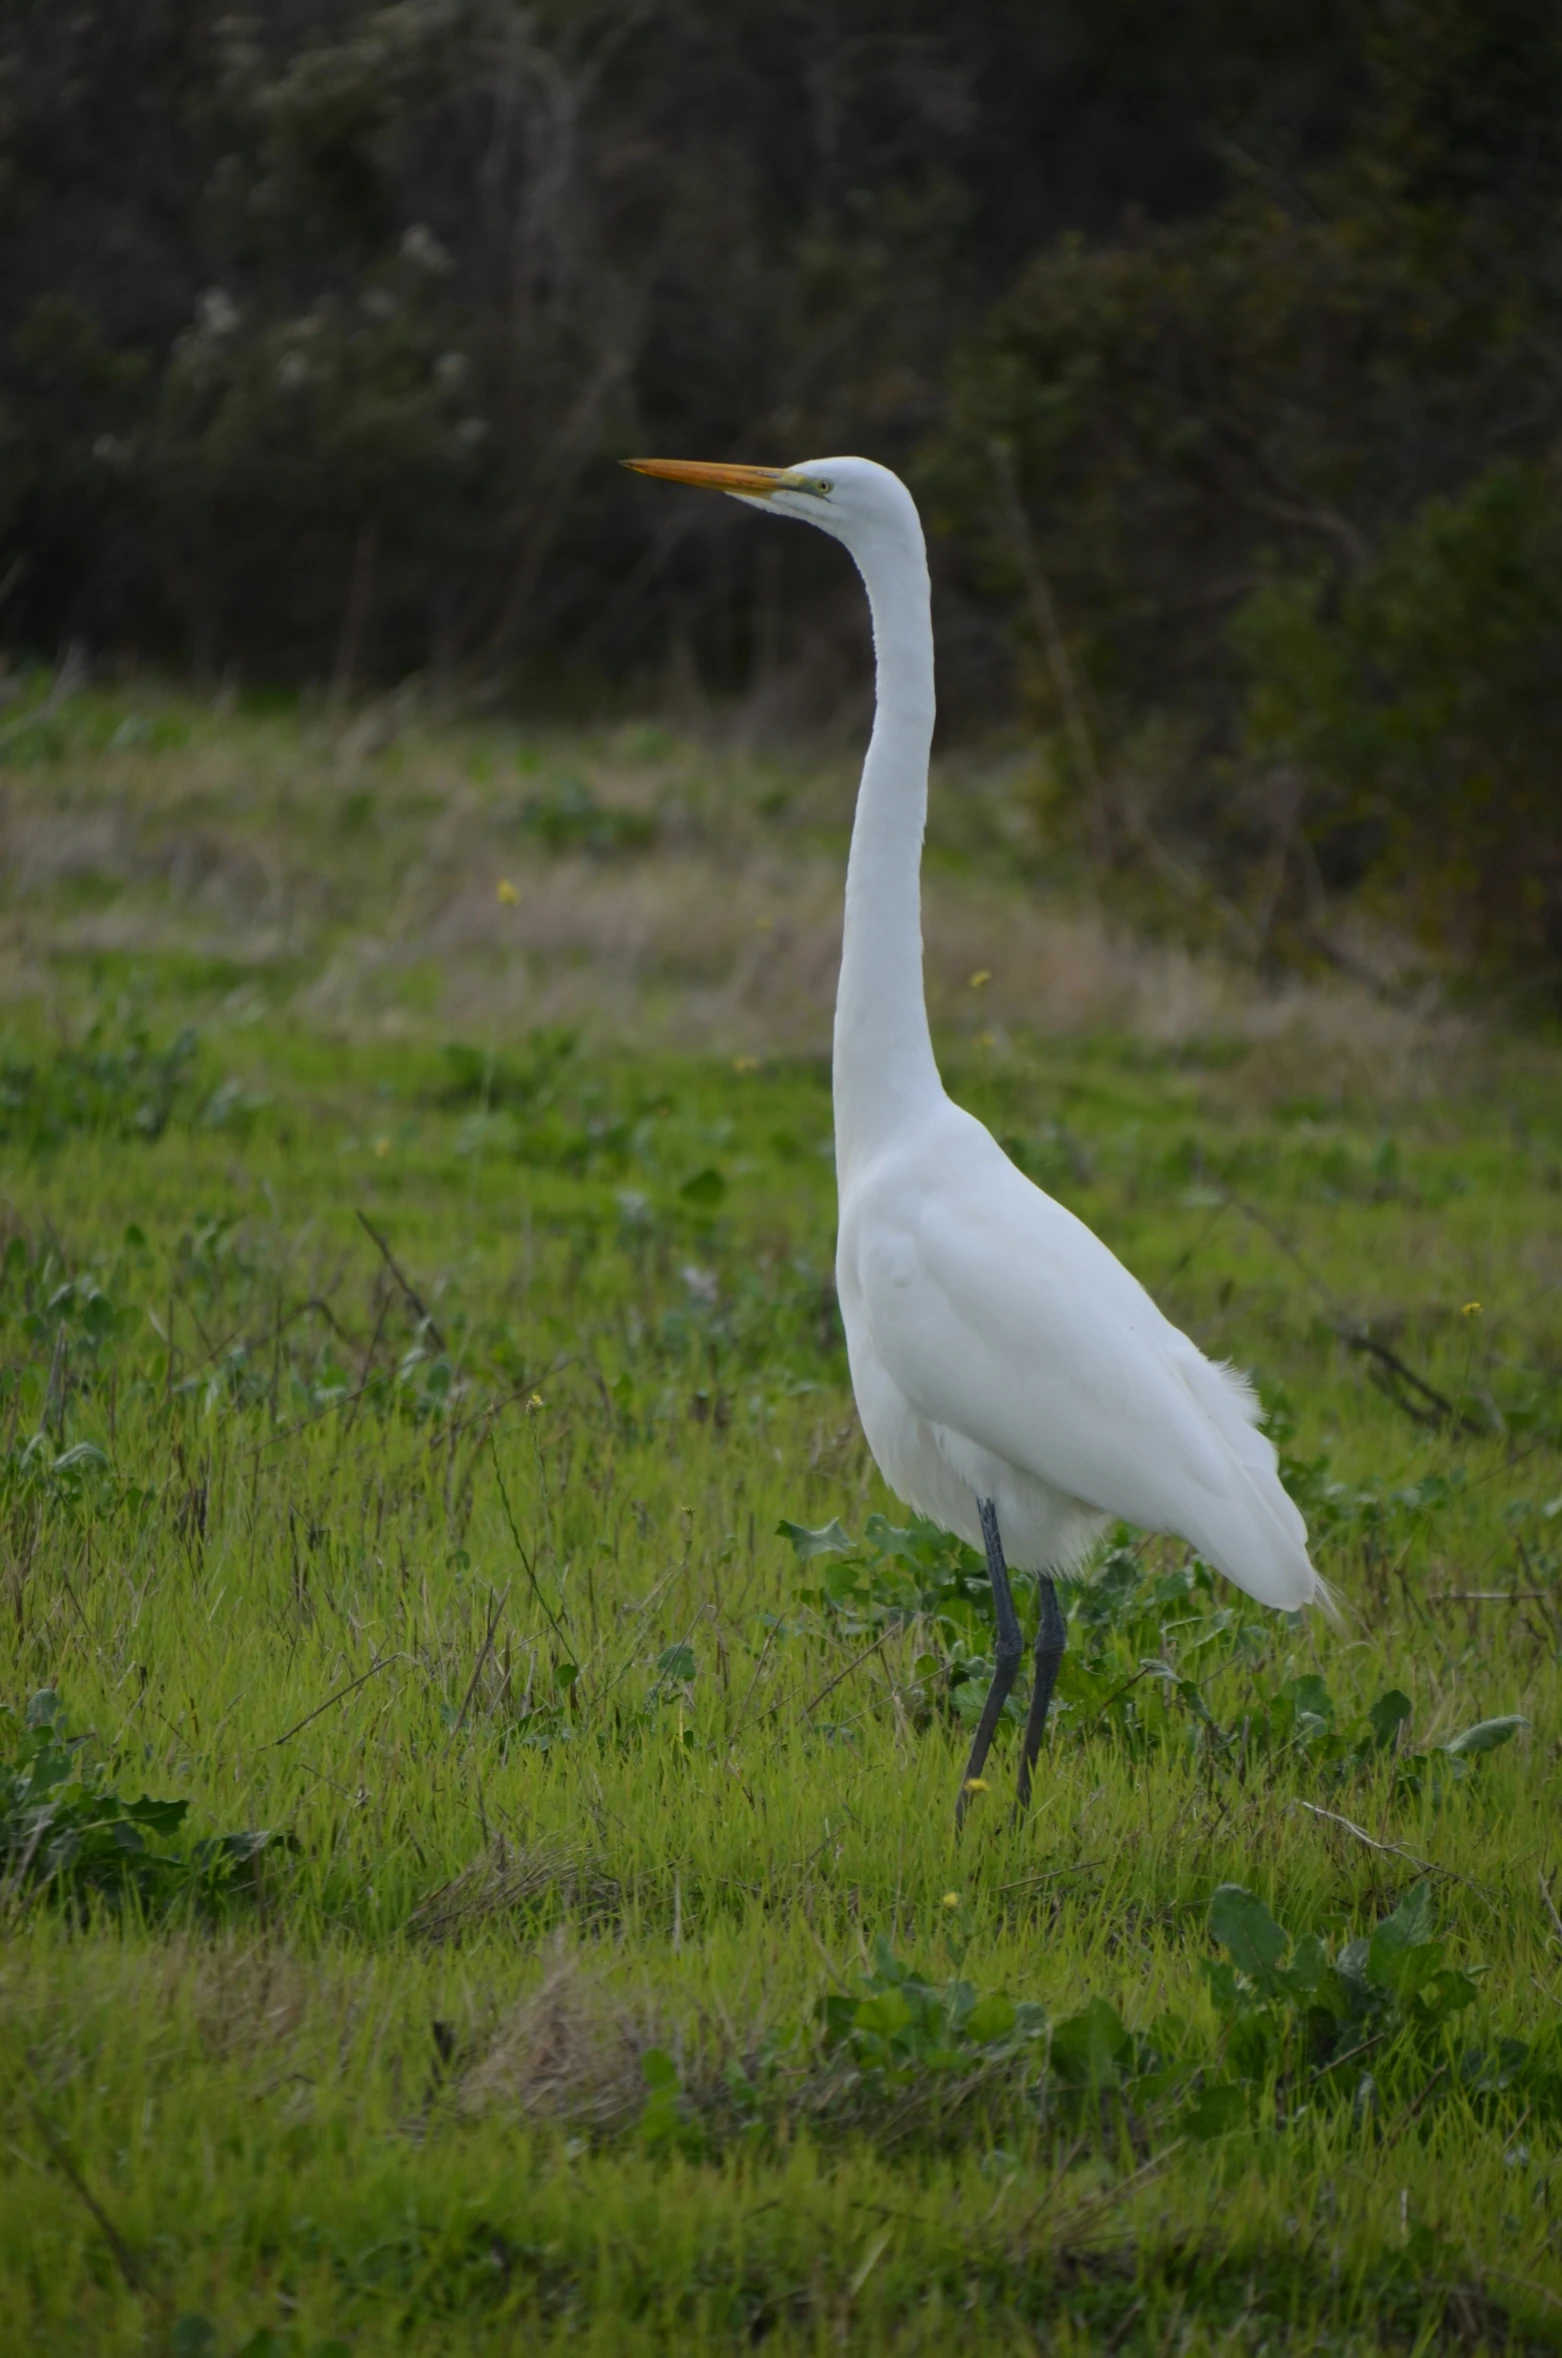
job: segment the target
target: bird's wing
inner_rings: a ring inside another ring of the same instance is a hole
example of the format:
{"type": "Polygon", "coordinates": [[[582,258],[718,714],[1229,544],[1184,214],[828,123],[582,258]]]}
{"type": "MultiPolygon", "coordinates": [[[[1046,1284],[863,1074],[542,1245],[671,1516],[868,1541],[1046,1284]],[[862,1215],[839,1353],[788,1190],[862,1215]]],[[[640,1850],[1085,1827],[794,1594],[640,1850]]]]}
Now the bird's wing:
{"type": "Polygon", "coordinates": [[[1148,1295],[1088,1228],[1026,1181],[983,1131],[979,1143],[961,1136],[880,1188],[855,1230],[856,1273],[874,1345],[888,1372],[917,1411],[1065,1493],[1134,1524],[1181,1535],[1246,1591],[1271,1605],[1296,1607],[1321,1593],[1307,1555],[1305,1524],[1279,1481],[1273,1447],[1255,1425],[1256,1403],[1244,1380],[1213,1364],[1161,1314],[1148,1295]]]}

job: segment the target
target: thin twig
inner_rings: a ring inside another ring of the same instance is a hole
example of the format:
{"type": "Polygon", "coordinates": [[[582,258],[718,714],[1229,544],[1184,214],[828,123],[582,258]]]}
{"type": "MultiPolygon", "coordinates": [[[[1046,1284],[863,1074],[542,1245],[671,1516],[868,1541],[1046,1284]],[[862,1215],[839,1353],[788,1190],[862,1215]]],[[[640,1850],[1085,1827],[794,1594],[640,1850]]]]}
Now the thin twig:
{"type": "Polygon", "coordinates": [[[728,1737],[729,1750],[734,1745],[748,1723],[748,1712],[779,1623],[773,1622],[768,1629],[755,1664],[749,1687],[745,1695],[736,1721],[728,1737]]]}
{"type": "Polygon", "coordinates": [[[1403,1358],[1373,1334],[1364,1322],[1353,1319],[1292,1242],[1258,1209],[1222,1187],[1221,1194],[1232,1207],[1265,1234],[1298,1271],[1327,1310],[1332,1329],[1347,1348],[1375,1362],[1368,1374],[1385,1396],[1414,1421],[1423,1424],[1445,1423],[1472,1438],[1490,1438],[1491,1427],[1471,1417],[1408,1365],[1403,1358]],[[1426,1405],[1422,1407],[1395,1389],[1396,1384],[1410,1388],[1426,1405]]]}
{"type": "Polygon", "coordinates": [[[798,1915],[831,1977],[842,1990],[851,1991],[850,1983],[825,1946],[813,1922],[806,1904],[799,1904],[798,1915]]]}
{"type": "Polygon", "coordinates": [[[1528,1590],[1466,1591],[1447,1590],[1428,1594],[1426,1601],[1434,1605],[1457,1602],[1495,1602],[1511,1604],[1519,1602],[1550,1602],[1551,1591],[1543,1589],[1528,1590]]]}
{"type": "MultiPolygon", "coordinates": [[[[537,1385],[572,1361],[573,1354],[555,1361],[552,1368],[472,1412],[469,1416],[433,1426],[423,1446],[444,1443],[486,1420],[493,1418],[520,1399],[533,1393],[537,1385]]],[[[362,1400],[378,1379],[371,1375],[358,1387],[270,1435],[267,1439],[234,1456],[242,1464],[362,1400]]]]}
{"type": "Polygon", "coordinates": [[[1562,1918],[1553,1899],[1543,1868],[1538,1870],[1538,1879],[1543,1900],[1553,1925],[1558,1945],[1562,1945],[1562,1918]]]}
{"type": "Polygon", "coordinates": [[[140,2268],[128,2244],[92,2192],[75,2163],[61,2133],[35,2101],[30,2108],[52,2162],[85,2207],[98,2227],[128,2288],[139,2295],[144,2289],[140,2268]]]}
{"type": "Polygon", "coordinates": [[[495,1476],[511,1537],[535,1597],[570,1661],[576,1660],[574,1646],[543,1594],[532,1560],[521,1538],[499,1462],[491,1428],[488,1437],[495,1476]]]}
{"type": "Polygon", "coordinates": [[[404,1658],[399,1652],[375,1659],[367,1671],[331,1693],[318,1705],[268,1746],[261,1748],[279,1748],[334,1704],[345,1698],[391,1664],[404,1658]]]}
{"type": "MultiPolygon", "coordinates": [[[[643,1621],[668,1588],[685,1576],[688,1568],[686,1562],[680,1565],[674,1565],[653,1587],[644,1599],[632,1609],[632,1618],[643,1621]]],[[[637,1658],[631,1649],[597,1697],[599,1705],[605,1703],[634,1666],[637,1658]]],[[[595,1667],[598,1655],[603,1652],[607,1640],[600,1638],[580,1665],[581,1680],[595,1667]]]]}
{"type": "Polygon", "coordinates": [[[39,1811],[31,1834],[21,1856],[0,1887],[0,1920],[10,1914],[14,1902],[19,1907],[22,1894],[36,1854],[48,1829],[48,1819],[45,1813],[39,1811]]]}
{"type": "Polygon", "coordinates": [[[998,1887],[1000,1895],[1046,1883],[1068,1875],[1085,1872],[1107,1864],[1104,1858],[1091,1861],[1080,1862],[1027,1876],[998,1887]]]}
{"type": "MultiPolygon", "coordinates": [[[[1055,2167],[1041,2198],[1022,2217],[1018,2224],[1019,2231],[1023,2232],[1050,2202],[1066,2179],[1067,2175],[1086,2149],[1086,2140],[1082,2137],[1076,2141],[1069,2151],[1055,2167]]],[[[982,2224],[984,2228],[995,2215],[1008,2188],[1001,2182],[998,2193],[982,2224]]]]}
{"type": "Polygon", "coordinates": [[[1533,2279],[1488,2264],[1485,2268],[1485,2273],[1496,2277],[1501,2281],[1518,2286],[1539,2296],[1557,2307],[1562,2307],[1562,2296],[1553,2289],[1533,2279]]]}
{"type": "Polygon", "coordinates": [[[1433,2074],[1411,2106],[1406,2116],[1407,2121],[1417,2118],[1435,2089],[1448,2074],[1449,2066],[1445,2061],[1433,2074]]]}
{"type": "Polygon", "coordinates": [[[1142,1667],[1108,1694],[1099,1707],[1091,1726],[1099,1726],[1104,1718],[1106,1712],[1116,1700],[1128,1692],[1145,1677],[1151,1674],[1147,1667],[1142,1667]]]}
{"type": "Polygon", "coordinates": [[[433,1316],[397,1262],[386,1239],[360,1207],[356,1209],[356,1217],[381,1254],[388,1269],[439,1350],[443,1353],[449,1348],[433,1316]]]}
{"type": "MultiPolygon", "coordinates": [[[[1083,2230],[1092,2220],[1139,2191],[1164,2169],[1187,2142],[1186,2137],[1179,2137],[1122,2181],[1086,2198],[1051,2223],[1052,2242],[1057,2245],[1066,2237],[1079,2241],[1083,2230]]],[[[1030,2216],[1033,2220],[1038,2212],[1034,2210],[1030,2216]]]]}
{"type": "Polygon", "coordinates": [[[1488,1887],[1456,1871],[1426,1859],[1398,1844],[1381,1841],[1344,1816],[1298,1798],[1291,1803],[1318,1818],[1339,1826],[1367,1846],[1381,1853],[1396,1856],[1424,1872],[1460,1882],[1487,1897],[1492,1896],[1488,1887]]]}
{"type": "Polygon", "coordinates": [[[1494,1428],[1470,1416],[1406,1364],[1403,1359],[1362,1325],[1335,1328],[1346,1347],[1375,1361],[1368,1371],[1370,1380],[1413,1421],[1426,1425],[1444,1423],[1472,1438],[1489,1438],[1494,1428]],[[1407,1386],[1428,1405],[1421,1407],[1395,1389],[1396,1385],[1407,1386]]]}
{"type": "Polygon", "coordinates": [[[802,1709],[800,1717],[807,1717],[819,1703],[854,1670],[881,1648],[890,1632],[886,1627],[872,1643],[835,1674],[802,1709]]]}
{"type": "Polygon", "coordinates": [[[459,1710],[447,1736],[446,1751],[463,1724],[484,1666],[493,1645],[499,1621],[510,1592],[508,1584],[493,1607],[470,1681],[459,1710]]]}
{"type": "Polygon", "coordinates": [[[1390,2034],[1384,2029],[1346,2053],[1317,2068],[1309,2075],[1307,2084],[1311,2085],[1374,2049],[1390,2034]]]}

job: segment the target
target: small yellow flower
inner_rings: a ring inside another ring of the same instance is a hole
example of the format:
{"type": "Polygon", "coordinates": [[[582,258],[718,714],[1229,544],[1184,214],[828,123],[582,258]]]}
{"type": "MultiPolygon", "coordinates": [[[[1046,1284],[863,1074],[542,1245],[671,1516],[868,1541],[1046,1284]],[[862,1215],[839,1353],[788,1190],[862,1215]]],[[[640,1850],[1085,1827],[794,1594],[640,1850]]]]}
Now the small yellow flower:
{"type": "Polygon", "coordinates": [[[989,1789],[987,1779],[978,1776],[965,1779],[964,1790],[968,1793],[984,1792],[989,1789]]]}
{"type": "Polygon", "coordinates": [[[995,1034],[990,1031],[984,1031],[977,1035],[978,1045],[985,1049],[991,1050],[996,1044],[995,1034]]]}
{"type": "Polygon", "coordinates": [[[978,991],[985,987],[992,979],[991,970],[983,969],[978,969],[971,974],[968,981],[968,987],[978,991]]]}
{"type": "Polygon", "coordinates": [[[501,878],[497,886],[497,898],[502,905],[512,907],[518,905],[519,895],[517,889],[509,879],[501,878]]]}
{"type": "Polygon", "coordinates": [[[379,1136],[373,1142],[372,1151],[377,1158],[384,1159],[390,1151],[390,1141],[387,1137],[379,1136]]]}
{"type": "Polygon", "coordinates": [[[758,1059],[750,1055],[739,1055],[732,1060],[732,1068],[736,1073],[743,1074],[758,1070],[758,1059]]]}
{"type": "Polygon", "coordinates": [[[1483,1305],[1478,1301],[1471,1301],[1464,1305],[1461,1312],[1461,1316],[1468,1317],[1480,1314],[1483,1305]]]}
{"type": "Polygon", "coordinates": [[[535,1409],[543,1409],[545,1404],[539,1393],[534,1392],[529,1398],[528,1407],[535,1409]]]}
{"type": "Polygon", "coordinates": [[[961,1903],[959,1894],[955,1892],[949,1892],[943,1895],[942,1904],[945,1909],[952,1910],[957,1909],[961,1903]]]}

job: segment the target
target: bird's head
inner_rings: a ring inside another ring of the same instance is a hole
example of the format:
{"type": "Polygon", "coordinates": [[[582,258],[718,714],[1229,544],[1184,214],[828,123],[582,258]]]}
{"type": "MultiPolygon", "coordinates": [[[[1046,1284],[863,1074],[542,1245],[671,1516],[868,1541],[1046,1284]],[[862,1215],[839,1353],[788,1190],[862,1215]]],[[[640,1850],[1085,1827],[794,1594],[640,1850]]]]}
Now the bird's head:
{"type": "Polygon", "coordinates": [[[810,460],[789,468],[680,460],[632,459],[621,462],[633,471],[672,482],[717,490],[772,513],[794,517],[832,534],[860,558],[875,541],[887,535],[902,537],[908,528],[920,545],[920,530],[912,497],[895,474],[874,462],[856,456],[810,460]]]}

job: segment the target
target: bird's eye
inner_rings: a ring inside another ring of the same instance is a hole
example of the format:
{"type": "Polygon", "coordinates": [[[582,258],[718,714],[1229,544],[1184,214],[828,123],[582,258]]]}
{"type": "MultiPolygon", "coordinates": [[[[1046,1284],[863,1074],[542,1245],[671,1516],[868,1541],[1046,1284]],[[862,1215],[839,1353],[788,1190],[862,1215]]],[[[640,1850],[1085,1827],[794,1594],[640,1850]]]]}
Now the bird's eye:
{"type": "Polygon", "coordinates": [[[833,480],[817,478],[817,487],[820,493],[828,497],[833,491],[834,487],[833,480]]]}

